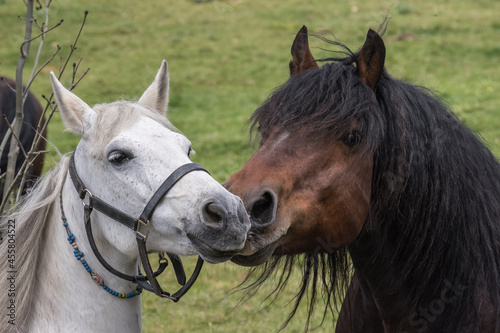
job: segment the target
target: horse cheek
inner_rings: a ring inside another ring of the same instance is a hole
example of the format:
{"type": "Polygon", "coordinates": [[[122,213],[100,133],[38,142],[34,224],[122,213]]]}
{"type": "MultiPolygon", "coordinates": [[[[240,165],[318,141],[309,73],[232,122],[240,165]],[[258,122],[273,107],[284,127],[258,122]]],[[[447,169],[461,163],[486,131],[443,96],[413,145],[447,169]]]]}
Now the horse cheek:
{"type": "Polygon", "coordinates": [[[326,198],[319,211],[323,211],[323,226],[322,235],[329,235],[333,242],[338,243],[340,248],[349,245],[359,234],[366,220],[369,213],[371,194],[372,171],[373,163],[371,156],[366,156],[362,159],[356,158],[342,167],[341,174],[336,173],[333,177],[340,179],[336,185],[324,193],[323,197],[326,198]]]}

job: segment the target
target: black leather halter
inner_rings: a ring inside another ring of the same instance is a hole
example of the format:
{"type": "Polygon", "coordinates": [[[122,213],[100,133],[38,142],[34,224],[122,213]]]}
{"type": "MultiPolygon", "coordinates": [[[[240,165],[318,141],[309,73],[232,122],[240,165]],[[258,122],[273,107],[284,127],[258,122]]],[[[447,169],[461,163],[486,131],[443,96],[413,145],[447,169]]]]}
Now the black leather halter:
{"type": "Polygon", "coordinates": [[[91,193],[85,186],[76,171],[74,154],[70,157],[69,168],[69,173],[78,194],[84,205],[84,222],[88,240],[95,255],[102,265],[113,274],[121,278],[138,284],[146,290],[153,292],[158,296],[170,299],[176,302],[187,292],[194,283],[200,272],[204,261],[199,257],[195,268],[189,280],[186,283],[186,277],[181,260],[177,255],[168,253],[167,254],[171,261],[175,271],[178,283],[182,286],[179,290],[172,294],[162,290],[156,278],[157,276],[161,274],[168,265],[168,261],[160,254],[159,261],[160,265],[157,271],[153,272],[148,256],[146,247],[146,243],[149,233],[150,219],[158,203],[177,182],[184,176],[193,171],[203,171],[209,173],[200,165],[195,163],[191,163],[183,165],[177,169],[168,177],[154,194],[144,209],[139,218],[135,218],[113,207],[91,193]],[[100,253],[95,243],[92,231],[91,222],[91,213],[94,208],[114,220],[126,226],[135,232],[141,262],[146,274],[145,276],[140,274],[132,276],[119,272],[106,262],[100,253]],[[84,199],[87,197],[88,202],[84,199]]]}

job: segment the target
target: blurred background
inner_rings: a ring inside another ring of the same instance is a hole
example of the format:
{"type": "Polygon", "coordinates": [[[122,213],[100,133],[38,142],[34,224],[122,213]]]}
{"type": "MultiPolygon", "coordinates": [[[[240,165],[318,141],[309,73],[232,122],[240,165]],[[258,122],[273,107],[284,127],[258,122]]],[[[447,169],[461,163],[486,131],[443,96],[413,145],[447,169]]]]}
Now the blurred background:
{"type": "MultiPolygon", "coordinates": [[[[170,101],[168,117],[192,142],[195,153],[193,160],[205,166],[218,181],[222,182],[242,166],[255,149],[249,142],[248,129],[245,125],[253,110],[263,102],[272,90],[288,79],[291,42],[302,25],[306,25],[311,33],[342,42],[355,51],[363,44],[368,28],[376,29],[385,17],[392,17],[384,37],[387,50],[386,67],[391,75],[431,89],[450,106],[464,123],[477,131],[496,155],[500,155],[500,2],[492,0],[456,1],[341,1],[197,0],[162,1],[158,0],[83,1],[53,0],[50,12],[50,26],[64,19],[61,26],[48,34],[41,60],[45,61],[59,44],[62,48],[60,55],[65,58],[81,24],[85,10],[89,12],[73,61],[82,56],[80,73],[90,67],[89,73],[73,91],[90,105],[123,99],[130,100],[138,99],[154,78],[163,58],[168,61],[170,76],[170,101]]],[[[206,265],[193,289],[177,304],[147,294],[143,296],[143,327],[145,333],[162,332],[277,332],[286,319],[300,278],[299,273],[273,305],[265,298],[274,287],[272,278],[251,300],[240,303],[243,294],[228,292],[244,280],[248,269],[227,263],[218,265],[206,265]]],[[[0,75],[14,77],[24,32],[25,5],[21,0],[0,0],[0,75]]],[[[46,156],[45,170],[51,168],[59,159],[58,151],[63,154],[73,150],[80,138],[65,131],[57,114],[49,125],[50,154],[46,156]]],[[[57,71],[60,65],[57,57],[35,80],[32,90],[44,105],[41,95],[50,95],[49,70],[57,71]]],[[[283,332],[300,332],[304,330],[307,308],[305,303],[283,332]]],[[[327,57],[335,47],[311,36],[310,45],[315,58],[327,57]]],[[[25,80],[29,76],[38,42],[34,41],[25,71],[25,80]]],[[[329,315],[317,332],[333,332],[334,319],[329,315]]],[[[171,276],[165,276],[163,282],[172,291],[176,286],[171,276]]],[[[321,323],[322,311],[320,304],[312,325],[321,323]]],[[[67,86],[71,83],[69,71],[61,81],[67,86]]],[[[44,11],[34,14],[41,23],[44,19],[44,11]]]]}

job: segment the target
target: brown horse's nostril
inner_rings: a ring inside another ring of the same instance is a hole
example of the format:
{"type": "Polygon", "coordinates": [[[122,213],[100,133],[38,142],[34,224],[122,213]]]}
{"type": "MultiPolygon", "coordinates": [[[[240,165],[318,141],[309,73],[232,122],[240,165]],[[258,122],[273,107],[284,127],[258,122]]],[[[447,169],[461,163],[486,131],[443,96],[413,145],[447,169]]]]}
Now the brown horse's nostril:
{"type": "Polygon", "coordinates": [[[249,211],[251,221],[253,226],[258,227],[266,226],[274,221],[275,213],[275,206],[276,200],[275,196],[272,192],[266,191],[254,202],[249,211]]]}
{"type": "Polygon", "coordinates": [[[221,205],[217,203],[214,202],[210,202],[206,204],[205,205],[203,209],[203,219],[206,224],[209,224],[217,226],[222,226],[223,222],[227,215],[225,208],[221,205]]]}

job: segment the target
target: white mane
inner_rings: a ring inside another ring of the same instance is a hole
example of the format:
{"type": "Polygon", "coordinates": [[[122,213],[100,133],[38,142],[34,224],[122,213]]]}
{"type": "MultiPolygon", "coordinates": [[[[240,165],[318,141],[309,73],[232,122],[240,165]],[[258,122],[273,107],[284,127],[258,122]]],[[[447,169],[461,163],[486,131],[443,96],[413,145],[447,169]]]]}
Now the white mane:
{"type": "Polygon", "coordinates": [[[0,227],[4,238],[0,247],[0,258],[5,258],[0,261],[0,305],[0,315],[3,321],[2,326],[6,326],[5,322],[9,316],[9,311],[7,307],[10,303],[11,299],[15,299],[15,306],[16,326],[8,325],[12,327],[22,327],[33,304],[30,299],[37,287],[37,278],[38,266],[42,253],[41,248],[47,236],[44,232],[48,214],[50,214],[54,202],[58,199],[68,168],[69,157],[63,156],[61,162],[57,164],[55,168],[48,172],[27,196],[23,201],[18,204],[14,213],[0,218],[0,227]],[[15,291],[15,297],[10,297],[11,283],[8,277],[15,274],[15,291]],[[9,244],[11,244],[10,250],[14,250],[15,261],[7,260],[9,253],[9,244]],[[9,237],[10,226],[15,220],[15,236],[9,237]],[[9,239],[14,239],[15,243],[10,242],[9,239]],[[11,245],[15,244],[15,249],[11,245]]]}

